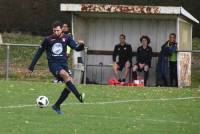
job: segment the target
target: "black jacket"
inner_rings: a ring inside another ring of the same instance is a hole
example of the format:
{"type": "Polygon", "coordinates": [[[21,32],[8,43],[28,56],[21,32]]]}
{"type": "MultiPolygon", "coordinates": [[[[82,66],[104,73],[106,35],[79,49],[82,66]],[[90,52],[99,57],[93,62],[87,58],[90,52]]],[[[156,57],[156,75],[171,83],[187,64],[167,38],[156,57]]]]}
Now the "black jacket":
{"type": "Polygon", "coordinates": [[[113,62],[123,62],[130,61],[128,62],[132,63],[132,49],[131,45],[127,44],[126,44],[123,46],[119,44],[117,44],[114,49],[113,56],[113,62]],[[118,59],[116,59],[117,57],[118,55],[118,59]]]}
{"type": "Polygon", "coordinates": [[[145,64],[151,66],[152,52],[152,48],[149,46],[148,45],[146,49],[143,48],[143,46],[140,46],[139,48],[138,46],[136,58],[137,64],[142,63],[140,64],[145,64]]]}

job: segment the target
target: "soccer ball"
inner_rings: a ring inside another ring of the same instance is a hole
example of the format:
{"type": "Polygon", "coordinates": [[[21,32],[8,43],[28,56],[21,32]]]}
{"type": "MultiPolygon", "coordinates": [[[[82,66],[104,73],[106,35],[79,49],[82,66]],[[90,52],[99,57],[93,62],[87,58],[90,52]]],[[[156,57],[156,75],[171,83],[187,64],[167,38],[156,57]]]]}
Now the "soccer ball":
{"type": "Polygon", "coordinates": [[[48,106],[49,102],[48,98],[45,96],[40,96],[36,99],[36,103],[38,107],[43,108],[48,106]]]}

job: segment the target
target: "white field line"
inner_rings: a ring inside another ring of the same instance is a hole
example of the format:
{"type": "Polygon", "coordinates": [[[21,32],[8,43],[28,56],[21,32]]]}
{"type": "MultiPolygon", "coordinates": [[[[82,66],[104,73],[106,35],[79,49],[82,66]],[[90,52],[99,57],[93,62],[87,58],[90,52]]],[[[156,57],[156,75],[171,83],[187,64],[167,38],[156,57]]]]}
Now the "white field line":
{"type": "MultiPolygon", "coordinates": [[[[84,105],[99,105],[112,104],[128,103],[131,102],[146,102],[161,101],[172,101],[185,100],[200,99],[200,97],[185,97],[181,98],[168,98],[152,99],[141,99],[125,100],[118,100],[114,101],[100,102],[85,102],[84,105]]],[[[11,106],[0,106],[0,109],[10,109],[8,108],[12,109],[17,108],[32,107],[36,106],[36,104],[33,105],[29,104],[19,104],[21,105],[11,106]]],[[[66,104],[62,104],[65,105],[83,105],[82,103],[64,103],[66,104]]]]}
{"type": "Polygon", "coordinates": [[[150,119],[146,118],[148,119],[143,118],[139,118],[127,117],[114,116],[100,115],[77,115],[80,116],[90,118],[97,118],[113,120],[115,119],[116,120],[129,120],[133,122],[140,121],[148,121],[152,122],[167,123],[179,124],[188,125],[195,125],[199,126],[200,124],[199,122],[195,123],[196,122],[192,122],[178,121],[172,120],[156,119],[152,119],[148,118],[150,119]]]}
{"type": "MultiPolygon", "coordinates": [[[[112,104],[124,103],[135,102],[145,102],[160,101],[169,101],[184,100],[199,99],[200,99],[200,97],[185,97],[183,98],[166,98],[152,99],[141,99],[127,100],[118,100],[114,101],[102,102],[93,102],[89,103],[89,101],[87,104],[87,102],[83,104],[92,105],[97,105],[112,104]]],[[[76,104],[75,103],[71,103],[72,104],[74,104],[76,104]]],[[[77,104],[81,104],[80,103],[76,103],[77,104]]],[[[69,104],[71,104],[69,103],[67,103],[69,104]]]]}

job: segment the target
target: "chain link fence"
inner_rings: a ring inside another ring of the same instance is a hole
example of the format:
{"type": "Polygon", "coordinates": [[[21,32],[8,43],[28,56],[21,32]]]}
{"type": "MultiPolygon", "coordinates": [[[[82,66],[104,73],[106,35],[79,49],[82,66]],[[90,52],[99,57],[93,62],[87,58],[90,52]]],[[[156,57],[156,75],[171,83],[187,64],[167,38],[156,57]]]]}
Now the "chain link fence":
{"type": "Polygon", "coordinates": [[[193,87],[197,87],[200,88],[200,51],[196,52],[193,52],[192,55],[192,63],[191,67],[192,79],[192,85],[193,87]]]}
{"type": "Polygon", "coordinates": [[[12,44],[6,43],[0,45],[0,79],[3,80],[3,79],[10,80],[48,80],[52,77],[48,70],[47,63],[45,56],[45,54],[44,53],[38,62],[32,75],[27,75],[27,68],[31,62],[34,55],[38,48],[38,45],[28,44],[12,44]]]}
{"type": "MultiPolygon", "coordinates": [[[[36,66],[34,71],[31,76],[26,73],[27,72],[27,68],[31,62],[34,55],[38,48],[38,45],[28,44],[12,44],[6,43],[0,45],[0,80],[18,80],[45,81],[49,81],[54,78],[53,77],[49,71],[47,61],[44,53],[36,65],[36,66]]],[[[91,74],[90,81],[93,83],[97,84],[101,84],[105,83],[104,79],[103,79],[105,76],[110,77],[108,76],[107,75],[106,70],[111,68],[110,66],[100,65],[88,65],[84,67],[88,68],[86,70],[90,70],[92,69],[94,73],[89,72],[87,71],[87,74],[88,78],[91,74]]],[[[198,51],[192,51],[192,70],[191,68],[192,76],[192,86],[195,87],[199,87],[200,85],[200,52],[198,51]]]]}

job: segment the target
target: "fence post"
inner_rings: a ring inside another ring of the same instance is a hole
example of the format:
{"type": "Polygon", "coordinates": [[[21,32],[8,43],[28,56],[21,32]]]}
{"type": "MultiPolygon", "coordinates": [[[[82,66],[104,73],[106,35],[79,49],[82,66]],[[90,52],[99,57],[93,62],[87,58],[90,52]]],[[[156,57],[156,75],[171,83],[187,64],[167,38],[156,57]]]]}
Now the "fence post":
{"type": "Polygon", "coordinates": [[[6,50],[6,80],[10,79],[9,78],[9,66],[10,52],[10,47],[11,46],[7,45],[6,50]]]}
{"type": "Polygon", "coordinates": [[[87,65],[87,53],[88,47],[86,45],[84,48],[84,82],[82,83],[86,84],[86,80],[87,76],[86,77],[87,65]]]}
{"type": "Polygon", "coordinates": [[[101,70],[101,74],[100,72],[101,76],[100,78],[101,84],[102,86],[103,82],[103,63],[101,61],[99,64],[101,70]]]}

